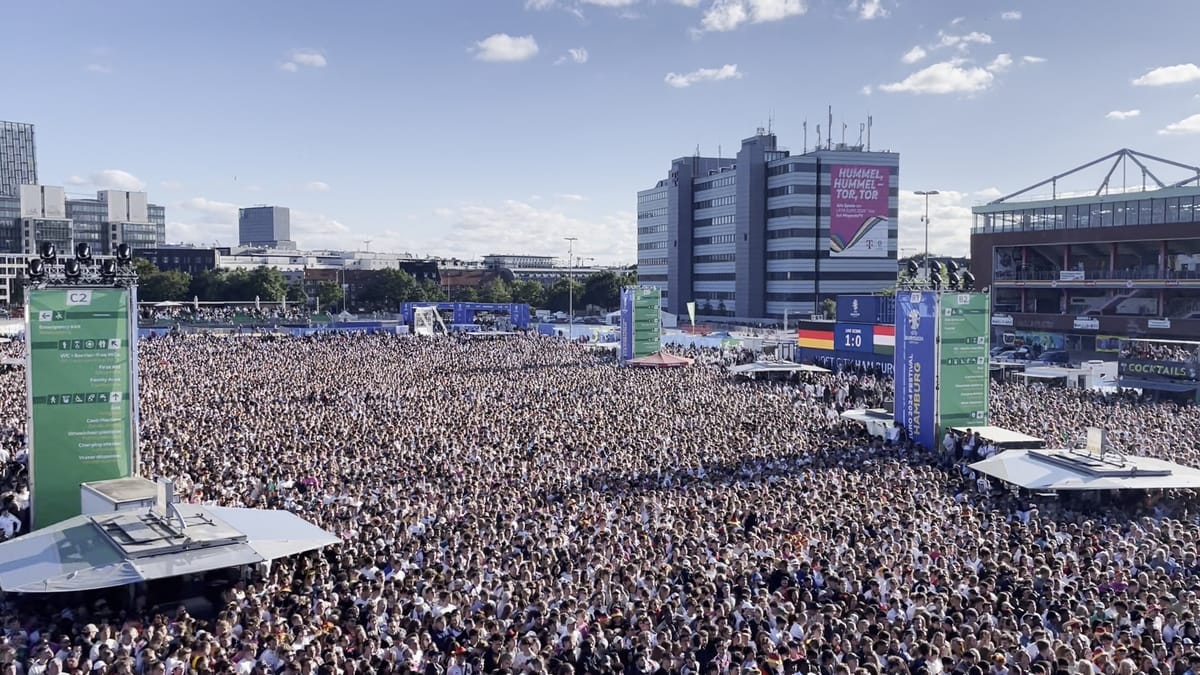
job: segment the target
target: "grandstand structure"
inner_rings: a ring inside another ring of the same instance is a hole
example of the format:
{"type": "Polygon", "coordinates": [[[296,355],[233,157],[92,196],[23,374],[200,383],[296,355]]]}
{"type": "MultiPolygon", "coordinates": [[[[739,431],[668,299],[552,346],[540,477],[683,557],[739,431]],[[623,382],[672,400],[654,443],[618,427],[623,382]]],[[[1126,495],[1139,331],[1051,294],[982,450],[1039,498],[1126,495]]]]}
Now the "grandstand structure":
{"type": "Polygon", "coordinates": [[[1194,339],[1200,332],[1200,167],[1127,149],[1121,149],[975,208],[971,241],[971,267],[980,287],[991,286],[992,326],[996,332],[1038,331],[1059,337],[1067,350],[1094,351],[1098,341],[1115,338],[1194,339]],[[1063,193],[1062,187],[1095,171],[1103,172],[1099,185],[1085,193],[1063,193]]]}

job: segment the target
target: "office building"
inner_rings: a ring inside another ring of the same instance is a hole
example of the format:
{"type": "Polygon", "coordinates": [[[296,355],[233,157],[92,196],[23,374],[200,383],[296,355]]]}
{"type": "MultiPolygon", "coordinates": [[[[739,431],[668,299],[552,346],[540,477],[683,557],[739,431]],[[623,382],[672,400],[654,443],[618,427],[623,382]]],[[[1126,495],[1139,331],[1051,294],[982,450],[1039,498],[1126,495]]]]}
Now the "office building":
{"type": "Polygon", "coordinates": [[[256,206],[239,209],[239,245],[245,247],[259,247],[284,250],[295,249],[295,244],[290,235],[290,208],[275,206],[256,206]]]}
{"type": "Polygon", "coordinates": [[[222,255],[230,255],[229,247],[219,247],[215,248],[186,245],[158,245],[160,246],[134,248],[134,257],[145,259],[163,271],[179,271],[194,276],[216,269],[219,265],[222,255]]]}
{"type": "Polygon", "coordinates": [[[34,131],[34,125],[0,120],[0,197],[17,198],[21,185],[38,184],[34,131]]]}
{"type": "Polygon", "coordinates": [[[775,135],[762,129],[744,141],[735,157],[683,157],[673,160],[667,177],[638,195],[638,284],[661,288],[666,312],[685,316],[688,302],[695,302],[698,316],[727,320],[763,321],[815,313],[823,300],[845,293],[872,293],[894,284],[896,276],[897,195],[899,154],[837,144],[796,155],[778,147],[775,135]]]}
{"type": "Polygon", "coordinates": [[[1124,149],[974,209],[974,223],[971,236],[971,269],[981,286],[991,286],[994,343],[1017,338],[1049,348],[1089,352],[1117,351],[1117,341],[1124,338],[1197,340],[1200,327],[1200,173],[1178,182],[1164,182],[1155,177],[1184,166],[1156,158],[1124,149]],[[1059,191],[1064,178],[1097,164],[1117,166],[1128,161],[1128,175],[1146,176],[1150,184],[1137,191],[1111,189],[1110,181],[1118,180],[1122,172],[1110,170],[1099,190],[1090,190],[1086,196],[1063,196],[1059,191]]]}
{"type": "Polygon", "coordinates": [[[502,267],[511,269],[516,268],[550,268],[554,267],[555,260],[554,256],[500,254],[483,255],[483,264],[490,268],[502,267]]]}

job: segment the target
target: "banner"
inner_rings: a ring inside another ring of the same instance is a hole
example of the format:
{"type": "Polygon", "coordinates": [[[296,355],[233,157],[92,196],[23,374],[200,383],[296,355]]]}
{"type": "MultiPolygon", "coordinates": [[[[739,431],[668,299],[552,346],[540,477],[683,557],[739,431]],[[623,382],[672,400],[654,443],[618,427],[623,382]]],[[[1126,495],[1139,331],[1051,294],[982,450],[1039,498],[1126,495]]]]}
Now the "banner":
{"type": "Polygon", "coordinates": [[[1134,360],[1130,359],[1123,359],[1118,362],[1119,376],[1135,379],[1170,380],[1200,380],[1200,365],[1195,361],[1134,360]]]}
{"type": "Polygon", "coordinates": [[[661,293],[660,289],[638,288],[633,290],[633,350],[634,358],[645,356],[659,352],[661,348],[661,293]]]}
{"type": "Polygon", "coordinates": [[[834,344],[834,349],[853,352],[861,352],[874,353],[874,327],[870,325],[862,325],[838,323],[835,327],[834,344]]]}
{"type": "MultiPolygon", "coordinates": [[[[696,303],[693,301],[691,301],[686,304],[691,326],[694,328],[696,324],[695,320],[696,316],[696,303]]],[[[785,322],[786,325],[786,319],[785,322]]]]}
{"type": "Polygon", "coordinates": [[[620,345],[621,359],[627,361],[634,358],[634,288],[626,288],[621,290],[620,319],[620,345]]]}
{"type": "Polygon", "coordinates": [[[895,391],[895,417],[914,440],[930,449],[935,445],[935,431],[936,329],[937,293],[932,291],[898,293],[896,300],[895,391]]]}
{"type": "Polygon", "coordinates": [[[890,173],[890,167],[855,165],[831,165],[830,170],[830,205],[829,209],[830,257],[888,257],[890,173]]]}
{"type": "Polygon", "coordinates": [[[938,314],[938,361],[937,422],[939,433],[950,427],[978,427],[988,425],[989,365],[989,341],[990,329],[988,296],[981,293],[958,293],[948,292],[940,295],[940,310],[938,314]]]}
{"type": "Polygon", "coordinates": [[[80,483],[130,477],[135,473],[137,458],[137,374],[133,311],[135,300],[132,288],[75,288],[29,289],[27,315],[28,357],[27,361],[32,528],[42,528],[80,514],[80,483]]]}

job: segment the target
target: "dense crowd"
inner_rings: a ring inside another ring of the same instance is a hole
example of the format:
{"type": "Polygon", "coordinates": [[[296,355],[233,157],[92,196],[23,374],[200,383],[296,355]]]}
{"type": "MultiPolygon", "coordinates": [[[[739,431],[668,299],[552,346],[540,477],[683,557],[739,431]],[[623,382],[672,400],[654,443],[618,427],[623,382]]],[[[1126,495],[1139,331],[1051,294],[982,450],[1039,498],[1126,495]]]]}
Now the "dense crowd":
{"type": "Polygon", "coordinates": [[[151,305],[143,305],[139,310],[139,323],[143,325],[186,324],[227,324],[247,322],[305,322],[311,319],[311,311],[301,303],[293,303],[286,306],[273,304],[257,306],[196,306],[192,304],[179,304],[171,306],[151,305]]]}
{"type": "MultiPolygon", "coordinates": [[[[733,380],[724,368],[739,357],[703,351],[694,367],[659,371],[618,367],[608,356],[568,341],[533,336],[491,340],[329,336],[317,338],[175,338],[141,342],[143,461],[147,474],[173,476],[187,501],[292,510],[342,537],[338,547],[275,562],[266,572],[220,590],[213,617],[154,607],[160,599],[140,597],[119,606],[71,599],[6,597],[0,620],[0,674],[107,673],[530,673],[776,674],[939,673],[1191,673],[1198,664],[1200,570],[1195,502],[1189,494],[1129,500],[1033,500],[987,484],[937,451],[875,441],[837,415],[845,407],[877,404],[891,385],[879,372],[821,373],[769,384],[733,380]]],[[[1146,450],[1200,465],[1195,446],[1196,408],[1144,406],[1067,394],[1037,394],[1004,385],[993,398],[997,423],[1034,434],[1073,434],[1098,424],[1146,450]]],[[[0,447],[19,450],[23,400],[20,374],[0,374],[0,447]]]]}
{"type": "Polygon", "coordinates": [[[1119,352],[1122,359],[1158,360],[1163,361],[1195,361],[1200,360],[1200,349],[1196,345],[1162,342],[1142,341],[1126,341],[1119,352]]]}

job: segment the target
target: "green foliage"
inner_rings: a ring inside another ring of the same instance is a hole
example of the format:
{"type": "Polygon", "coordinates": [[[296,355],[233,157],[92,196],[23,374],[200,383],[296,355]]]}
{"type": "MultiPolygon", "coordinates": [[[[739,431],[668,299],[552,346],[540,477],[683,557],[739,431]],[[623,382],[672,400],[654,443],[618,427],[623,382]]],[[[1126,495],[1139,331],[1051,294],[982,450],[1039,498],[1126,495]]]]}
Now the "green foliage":
{"type": "Polygon", "coordinates": [[[293,283],[288,285],[286,291],[286,297],[289,303],[295,302],[300,303],[307,302],[308,297],[304,290],[303,285],[299,283],[293,283]]]}
{"type": "Polygon", "coordinates": [[[369,279],[354,299],[356,304],[375,309],[381,309],[395,311],[401,303],[417,299],[419,294],[419,284],[412,275],[402,270],[394,269],[385,269],[373,272],[369,279]]]}
{"type": "Polygon", "coordinates": [[[540,283],[529,280],[516,280],[511,285],[510,290],[511,302],[528,304],[532,307],[539,308],[544,308],[546,300],[546,290],[540,283]]]}
{"type": "Polygon", "coordinates": [[[138,295],[140,300],[147,302],[182,301],[188,299],[188,294],[192,281],[191,276],[185,272],[175,271],[162,271],[147,260],[140,258],[135,258],[133,264],[138,276],[138,295]]]}
{"type": "Polygon", "coordinates": [[[316,293],[317,299],[320,307],[333,309],[341,304],[345,294],[342,288],[338,283],[331,281],[322,281],[317,284],[316,293]]]}
{"type": "Polygon", "coordinates": [[[584,285],[566,277],[559,277],[546,291],[544,308],[553,311],[568,311],[570,307],[570,295],[573,289],[575,308],[582,307],[581,298],[584,291],[584,285]]]}
{"type": "Polygon", "coordinates": [[[835,319],[837,314],[837,303],[835,298],[827,298],[822,301],[821,306],[824,317],[829,320],[835,319]]]}
{"type": "Polygon", "coordinates": [[[502,278],[497,278],[484,285],[479,294],[481,301],[492,303],[508,303],[512,302],[513,293],[509,285],[502,278]]]}
{"type": "Polygon", "coordinates": [[[621,286],[619,278],[612,270],[605,270],[591,275],[585,280],[581,304],[585,306],[590,305],[598,306],[606,311],[619,306],[621,286]]]}

